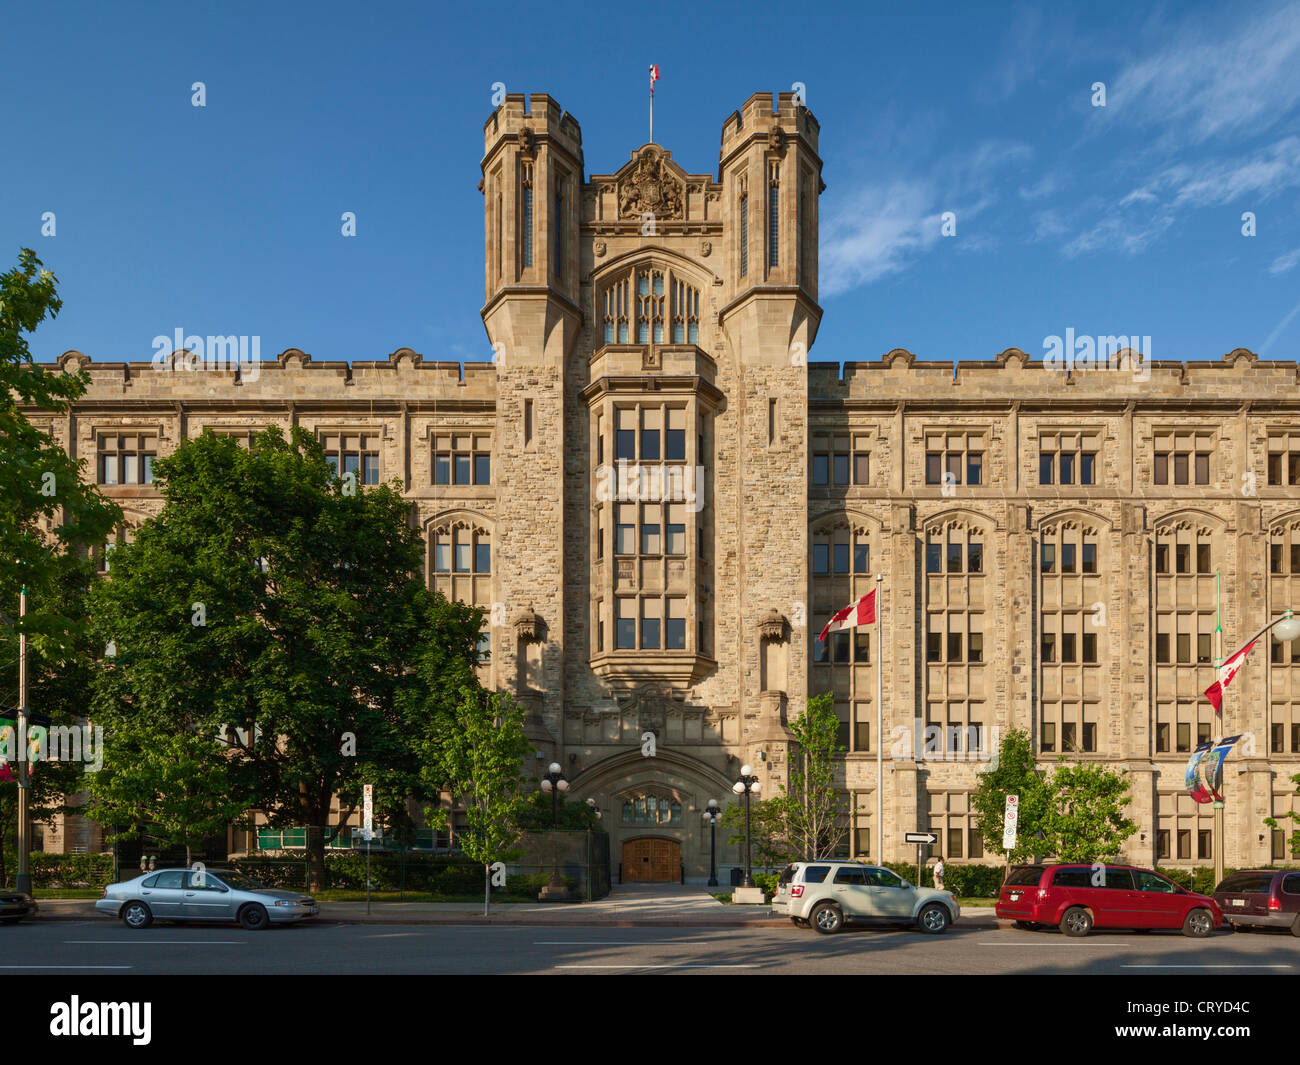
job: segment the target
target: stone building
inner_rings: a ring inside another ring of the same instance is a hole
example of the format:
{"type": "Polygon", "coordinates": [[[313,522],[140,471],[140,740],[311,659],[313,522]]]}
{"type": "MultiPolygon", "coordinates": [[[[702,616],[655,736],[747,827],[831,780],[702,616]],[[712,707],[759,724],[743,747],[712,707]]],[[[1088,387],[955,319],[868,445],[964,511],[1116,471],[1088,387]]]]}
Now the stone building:
{"type": "MultiPolygon", "coordinates": [[[[315,430],[340,470],[399,484],[426,539],[430,584],[486,610],[484,683],[512,692],[528,706],[538,772],[558,760],[579,800],[593,797],[604,812],[616,877],[703,880],[708,874],[707,800],[728,804],[741,764],[752,763],[770,796],[786,776],[790,721],[811,695],[832,690],[841,721],[848,812],[844,853],[910,860],[903,831],[934,829],[950,861],[999,861],[981,850],[967,794],[1003,729],[1029,728],[1046,767],[1064,753],[1124,769],[1139,827],[1125,853],[1136,864],[1200,865],[1212,861],[1212,812],[1185,797],[1182,772],[1195,743],[1219,733],[1203,689],[1211,682],[1218,573],[1227,649],[1300,599],[1300,396],[1297,366],[1237,350],[1215,361],[1150,362],[1131,352],[1059,372],[1013,348],[979,361],[927,362],[900,348],[867,362],[808,362],[817,331],[819,124],[792,94],[756,93],[724,122],[716,174],[689,173],[660,145],[644,144],[614,173],[586,175],[579,123],[547,95],[509,95],[484,124],[485,326],[496,357],[486,364],[429,361],[405,347],[378,361],[320,362],[293,348],[250,372],[186,370],[183,353],[164,365],[99,363],[70,351],[59,365],[88,368],[94,386],[68,417],[43,421],[128,514],[122,536],[159,508],[148,463],[205,429],[242,435],[271,423],[315,430]],[[876,585],[879,573],[886,645],[872,631],[815,639],[830,614],[876,585]],[[876,733],[875,655],[884,653],[884,736],[876,733]],[[876,824],[877,747],[884,742],[883,825],[876,824]]],[[[1254,740],[1227,763],[1227,864],[1260,864],[1283,855],[1263,818],[1300,808],[1290,776],[1300,772],[1300,644],[1256,652],[1227,694],[1226,725],[1254,740]]],[[[74,818],[63,833],[98,839],[74,818]]],[[[720,837],[721,865],[740,860],[720,837]]]]}

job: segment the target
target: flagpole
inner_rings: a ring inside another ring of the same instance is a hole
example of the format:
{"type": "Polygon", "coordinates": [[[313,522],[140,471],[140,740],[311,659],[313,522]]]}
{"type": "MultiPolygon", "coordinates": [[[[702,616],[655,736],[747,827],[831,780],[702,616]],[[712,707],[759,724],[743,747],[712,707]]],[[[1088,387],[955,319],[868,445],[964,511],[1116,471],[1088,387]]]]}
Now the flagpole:
{"type": "MultiPolygon", "coordinates": [[[[884,577],[884,573],[876,573],[876,605],[877,641],[876,654],[877,666],[876,707],[877,712],[876,731],[877,763],[876,810],[877,864],[884,864],[883,802],[883,735],[882,731],[883,709],[883,666],[884,650],[883,627],[883,600],[880,592],[884,577]]],[[[917,886],[921,886],[919,866],[917,886]]]]}
{"type": "Polygon", "coordinates": [[[651,81],[650,89],[649,110],[649,140],[652,144],[654,140],[653,133],[653,100],[654,96],[653,81],[651,81]]]}
{"type": "MultiPolygon", "coordinates": [[[[1216,800],[1213,805],[1213,847],[1214,881],[1216,886],[1223,881],[1225,864],[1224,853],[1226,846],[1225,834],[1224,801],[1216,800]]],[[[1223,634],[1221,622],[1221,573],[1216,573],[1216,597],[1215,664],[1216,671],[1223,664],[1223,634]]],[[[1222,710],[1222,700],[1227,692],[1221,690],[1220,695],[1221,700],[1218,714],[1220,727],[1218,739],[1222,739],[1226,732],[1226,725],[1222,710]]]]}

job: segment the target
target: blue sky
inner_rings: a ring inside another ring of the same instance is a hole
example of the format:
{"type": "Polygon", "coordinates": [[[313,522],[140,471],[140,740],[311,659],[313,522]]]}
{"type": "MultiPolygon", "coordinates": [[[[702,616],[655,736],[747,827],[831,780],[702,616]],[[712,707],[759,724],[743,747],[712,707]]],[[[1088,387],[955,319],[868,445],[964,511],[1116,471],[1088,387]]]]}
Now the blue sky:
{"type": "Polygon", "coordinates": [[[8,10],[0,50],[8,161],[0,178],[0,266],[30,245],[59,278],[66,309],[32,339],[39,360],[76,347],[97,360],[150,359],[154,336],[174,333],[260,335],[263,358],[295,345],[319,359],[372,359],[409,345],[431,359],[489,359],[482,321],[481,135],[495,81],[511,92],[549,92],[582,123],[587,173],[611,173],[646,139],[646,67],[659,63],[655,136],[688,171],[716,173],[721,122],[752,92],[803,84],[822,131],[822,324],[813,359],[872,359],[897,346],[931,359],[984,359],[1012,345],[1040,356],[1050,334],[1147,335],[1156,359],[1210,359],[1241,345],[1276,359],[1300,355],[1300,8],[1293,4],[942,4],[746,5],[545,5],[451,8],[427,3],[125,4],[28,4],[8,10]],[[342,212],[357,213],[357,237],[340,235],[342,212]],[[940,236],[942,212],[956,212],[956,237],[940,236]],[[192,82],[206,83],[206,108],[191,107],[192,82]],[[43,213],[55,212],[56,236],[41,236],[43,213]],[[1094,82],[1106,85],[1106,107],[1092,106],[1094,82]],[[1243,236],[1243,212],[1255,213],[1256,236],[1243,236]]]}

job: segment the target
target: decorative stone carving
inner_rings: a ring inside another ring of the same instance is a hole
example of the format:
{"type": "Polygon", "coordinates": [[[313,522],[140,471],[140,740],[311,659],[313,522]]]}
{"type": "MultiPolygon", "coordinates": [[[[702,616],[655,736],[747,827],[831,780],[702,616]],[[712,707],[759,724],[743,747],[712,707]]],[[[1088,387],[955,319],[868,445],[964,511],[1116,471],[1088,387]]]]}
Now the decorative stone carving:
{"type": "Polygon", "coordinates": [[[513,620],[512,625],[515,631],[516,639],[525,643],[532,643],[541,641],[544,627],[543,619],[534,612],[531,603],[528,609],[517,614],[513,620]]]}
{"type": "Polygon", "coordinates": [[[770,150],[779,153],[783,153],[786,146],[786,134],[780,127],[775,127],[770,130],[768,140],[770,150]]]}
{"type": "Polygon", "coordinates": [[[532,157],[535,151],[535,141],[533,133],[531,129],[525,127],[520,130],[518,136],[519,153],[523,156],[532,157]]]}
{"type": "Polygon", "coordinates": [[[684,186],[667,165],[661,150],[653,145],[644,150],[630,175],[620,183],[618,197],[620,218],[639,218],[647,212],[659,219],[681,218],[682,214],[684,186]]]}
{"type": "Polygon", "coordinates": [[[771,608],[758,623],[758,631],[760,640],[771,640],[780,641],[785,639],[788,623],[786,617],[778,612],[775,608],[771,608]]]}
{"type": "Polygon", "coordinates": [[[602,240],[597,240],[594,245],[594,253],[597,258],[602,257],[607,253],[607,246],[606,242],[602,240]]]}
{"type": "Polygon", "coordinates": [[[700,255],[707,258],[711,253],[712,247],[711,241],[702,241],[700,247],[700,255]]]}

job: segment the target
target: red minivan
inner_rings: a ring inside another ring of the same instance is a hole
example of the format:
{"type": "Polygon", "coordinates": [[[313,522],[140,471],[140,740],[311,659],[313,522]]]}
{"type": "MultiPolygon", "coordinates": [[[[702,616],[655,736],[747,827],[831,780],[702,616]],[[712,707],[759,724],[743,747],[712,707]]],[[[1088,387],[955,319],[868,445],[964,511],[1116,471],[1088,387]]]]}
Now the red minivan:
{"type": "Polygon", "coordinates": [[[1155,929],[1180,929],[1186,936],[1203,937],[1222,925],[1223,913],[1212,898],[1187,891],[1151,870],[1119,865],[1098,863],[1090,864],[1057,864],[1015,867],[1005,881],[995,907],[997,918],[1014,920],[1022,929],[1057,925],[1066,936],[1086,936],[1092,928],[1155,929]]]}

